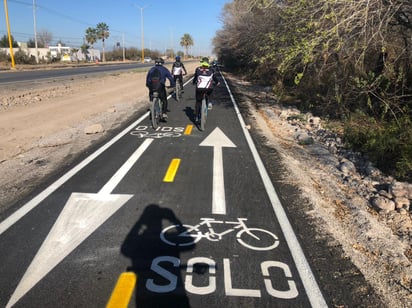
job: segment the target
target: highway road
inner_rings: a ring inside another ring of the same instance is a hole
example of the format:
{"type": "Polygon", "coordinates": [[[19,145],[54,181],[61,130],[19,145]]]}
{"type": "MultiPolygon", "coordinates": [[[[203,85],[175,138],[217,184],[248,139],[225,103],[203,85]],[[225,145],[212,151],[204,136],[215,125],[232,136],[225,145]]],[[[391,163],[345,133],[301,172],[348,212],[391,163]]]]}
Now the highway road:
{"type": "Polygon", "coordinates": [[[127,70],[149,67],[153,66],[153,63],[119,63],[117,64],[81,65],[71,67],[61,68],[52,67],[49,69],[39,69],[19,71],[8,71],[0,72],[0,86],[17,85],[30,82],[40,82],[46,80],[64,78],[68,78],[76,76],[81,76],[105,73],[110,73],[127,70]]]}
{"type": "Polygon", "coordinates": [[[326,302],[243,120],[233,96],[223,77],[219,76],[221,83],[212,96],[213,107],[210,111],[205,131],[199,131],[191,120],[194,104],[194,88],[190,82],[186,85],[183,99],[178,102],[169,98],[169,119],[156,130],[151,129],[147,113],[143,114],[117,135],[56,179],[57,180],[0,222],[0,307],[105,307],[237,307],[327,307],[326,302]]]}

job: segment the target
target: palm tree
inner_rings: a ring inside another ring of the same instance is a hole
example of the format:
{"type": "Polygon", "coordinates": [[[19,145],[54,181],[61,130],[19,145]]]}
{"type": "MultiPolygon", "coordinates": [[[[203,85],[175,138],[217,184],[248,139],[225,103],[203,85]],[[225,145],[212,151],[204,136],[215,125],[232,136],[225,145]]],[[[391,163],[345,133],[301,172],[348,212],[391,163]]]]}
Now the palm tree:
{"type": "Polygon", "coordinates": [[[87,50],[91,47],[89,45],[84,43],[84,44],[80,46],[81,51],[82,53],[85,57],[86,61],[88,60],[88,55],[89,51],[87,50]]]}
{"type": "Polygon", "coordinates": [[[96,30],[95,28],[90,27],[86,29],[86,33],[85,38],[87,42],[88,43],[93,47],[94,43],[96,43],[97,39],[97,35],[96,30]]]}
{"type": "Polygon", "coordinates": [[[180,45],[185,48],[185,58],[187,57],[188,53],[188,51],[189,47],[194,45],[193,39],[192,39],[191,35],[186,33],[186,35],[185,33],[181,39],[180,44],[180,45]]]}
{"type": "Polygon", "coordinates": [[[80,48],[71,48],[71,55],[75,57],[75,58],[78,63],[78,54],[77,56],[79,49],[80,48]]]}
{"type": "Polygon", "coordinates": [[[105,38],[106,40],[109,36],[109,28],[107,24],[102,22],[97,24],[96,29],[97,39],[98,39],[102,40],[103,58],[103,62],[105,62],[105,38]]]}

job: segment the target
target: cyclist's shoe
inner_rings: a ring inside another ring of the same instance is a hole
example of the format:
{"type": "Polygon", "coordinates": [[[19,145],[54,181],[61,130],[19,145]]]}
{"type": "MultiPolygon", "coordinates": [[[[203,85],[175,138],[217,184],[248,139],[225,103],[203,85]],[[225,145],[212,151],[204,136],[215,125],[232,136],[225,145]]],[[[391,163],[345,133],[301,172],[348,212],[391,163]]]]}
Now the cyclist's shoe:
{"type": "Polygon", "coordinates": [[[209,102],[208,105],[208,110],[212,110],[213,106],[211,102],[209,102]]]}
{"type": "Polygon", "coordinates": [[[168,117],[166,113],[163,113],[162,116],[164,119],[168,119],[166,118],[168,117]]]}

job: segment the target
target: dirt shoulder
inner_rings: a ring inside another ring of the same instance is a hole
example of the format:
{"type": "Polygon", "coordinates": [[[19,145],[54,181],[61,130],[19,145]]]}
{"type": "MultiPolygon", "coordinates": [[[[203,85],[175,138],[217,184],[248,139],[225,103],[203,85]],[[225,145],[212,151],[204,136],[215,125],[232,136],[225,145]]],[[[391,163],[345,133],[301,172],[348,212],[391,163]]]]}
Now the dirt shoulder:
{"type": "MultiPolygon", "coordinates": [[[[147,91],[145,86],[146,70],[123,73],[111,73],[101,77],[81,76],[68,80],[53,80],[46,83],[36,83],[23,87],[13,85],[2,88],[0,94],[0,213],[8,208],[16,197],[24,195],[31,191],[37,185],[36,181],[46,177],[59,167],[66,165],[81,152],[94,143],[102,139],[112,130],[117,128],[139,110],[148,108],[147,91]]],[[[189,76],[194,73],[197,62],[189,62],[185,64],[189,76]]]]}
{"type": "MultiPolygon", "coordinates": [[[[274,181],[280,186],[293,186],[302,203],[285,202],[288,211],[295,221],[294,227],[298,230],[301,239],[310,249],[306,252],[312,264],[318,264],[318,275],[324,289],[329,289],[330,293],[336,295],[334,303],[336,307],[350,307],[350,303],[356,303],[355,307],[412,307],[412,212],[399,211],[379,212],[371,207],[364,187],[359,187],[350,182],[339,166],[344,159],[336,153],[330,152],[328,146],[316,140],[306,143],[302,142],[301,136],[305,135],[312,139],[312,126],[309,122],[299,126],[287,119],[302,116],[293,106],[281,104],[267,89],[251,84],[233,76],[230,80],[234,92],[254,132],[260,136],[260,148],[261,155],[266,152],[265,162],[274,181]],[[358,285],[351,284],[361,274],[364,278],[364,284],[358,285]],[[343,296],[337,288],[343,282],[342,289],[353,289],[343,296]],[[273,159],[280,160],[283,167],[276,169],[273,159]],[[344,266],[348,259],[358,270],[344,266]],[[328,274],[330,280],[335,282],[334,286],[328,285],[328,274]],[[377,304],[374,294],[378,296],[381,303],[377,304]],[[310,237],[308,229],[313,229],[314,234],[310,237]]],[[[360,175],[355,169],[350,177],[362,179],[360,175]]],[[[319,123],[320,130],[324,131],[321,123],[319,123]]],[[[284,194],[283,198],[293,199],[284,194]]],[[[377,179],[374,185],[380,185],[377,179]]]]}
{"type": "MultiPolygon", "coordinates": [[[[8,87],[0,93],[0,213],[6,211],[17,197],[24,196],[58,168],[67,165],[88,147],[101,140],[112,131],[131,118],[136,111],[147,109],[147,91],[144,87],[146,72],[130,72],[118,74],[114,73],[99,78],[81,77],[67,81],[56,81],[27,88],[8,87]]],[[[237,95],[241,96],[241,108],[252,130],[261,136],[265,147],[275,150],[285,167],[284,177],[280,180],[297,186],[299,194],[312,205],[303,215],[309,220],[317,221],[315,229],[319,236],[328,236],[330,245],[340,245],[344,254],[343,259],[350,260],[359,270],[365,279],[382,298],[387,307],[412,307],[412,272],[411,257],[405,255],[411,245],[412,227],[408,238],[401,239],[394,229],[388,226],[388,219],[370,211],[365,200],[356,193],[356,189],[344,185],[334,164],[337,158],[332,155],[327,161],[325,152],[321,158],[312,148],[299,145],[296,140],[296,129],[282,115],[284,107],[273,103],[265,90],[228,75],[237,95]]],[[[410,214],[403,217],[405,228],[411,228],[410,214]]],[[[185,64],[190,76],[197,63],[185,64]]]]}

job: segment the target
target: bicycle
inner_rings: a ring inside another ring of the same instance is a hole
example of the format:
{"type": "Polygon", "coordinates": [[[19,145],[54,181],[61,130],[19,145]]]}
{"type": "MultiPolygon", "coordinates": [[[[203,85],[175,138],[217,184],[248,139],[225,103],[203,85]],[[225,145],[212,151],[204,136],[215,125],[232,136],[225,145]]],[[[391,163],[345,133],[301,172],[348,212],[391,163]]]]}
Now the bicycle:
{"type": "Polygon", "coordinates": [[[155,90],[153,93],[152,101],[150,107],[150,118],[153,129],[157,129],[159,125],[159,122],[163,120],[162,107],[163,103],[159,97],[159,93],[155,90]]]}
{"type": "Polygon", "coordinates": [[[199,127],[201,131],[204,131],[205,129],[207,119],[208,109],[209,109],[208,104],[208,96],[206,91],[204,91],[201,103],[200,105],[197,101],[195,107],[195,119],[201,120],[200,121],[200,125],[199,127]]]}
{"type": "Polygon", "coordinates": [[[175,97],[177,101],[179,101],[182,95],[182,90],[181,85],[179,80],[177,78],[176,82],[175,93],[175,97]]]}
{"type": "Polygon", "coordinates": [[[279,240],[276,235],[264,229],[247,227],[245,223],[246,218],[237,218],[237,221],[219,221],[212,218],[201,218],[201,222],[194,226],[191,225],[181,224],[172,225],[165,228],[161,231],[160,238],[165,243],[172,246],[189,246],[199,242],[203,237],[210,241],[220,241],[224,235],[226,235],[240,228],[236,235],[236,240],[243,246],[250,249],[260,251],[265,251],[275,249],[279,244],[279,240]],[[234,225],[234,227],[225,230],[219,233],[213,228],[212,224],[229,225],[234,225]],[[205,225],[206,227],[206,232],[202,232],[199,228],[205,225]]]}
{"type": "Polygon", "coordinates": [[[182,97],[183,89],[183,84],[182,86],[183,81],[183,77],[185,74],[181,75],[174,75],[174,79],[176,84],[175,89],[175,94],[174,92],[175,98],[178,102],[182,97]]]}

